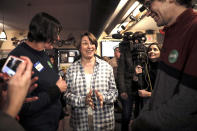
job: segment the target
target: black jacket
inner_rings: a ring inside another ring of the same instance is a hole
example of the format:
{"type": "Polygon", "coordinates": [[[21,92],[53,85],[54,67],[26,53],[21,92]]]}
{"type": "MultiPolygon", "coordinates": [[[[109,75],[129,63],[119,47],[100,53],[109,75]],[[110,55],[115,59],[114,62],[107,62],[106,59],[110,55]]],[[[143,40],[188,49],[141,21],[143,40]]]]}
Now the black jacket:
{"type": "Polygon", "coordinates": [[[38,51],[33,49],[25,43],[22,43],[16,47],[9,55],[20,56],[25,56],[29,57],[33,65],[34,76],[38,76],[39,78],[37,82],[38,86],[31,94],[28,94],[28,97],[34,96],[38,96],[39,98],[37,101],[26,103],[23,106],[20,113],[20,122],[25,129],[25,130],[30,131],[40,131],[44,130],[51,131],[56,131],[61,111],[61,104],[59,99],[60,97],[60,91],[58,87],[57,88],[56,83],[59,78],[58,74],[57,72],[53,70],[53,67],[47,54],[43,51],[38,51]],[[38,65],[42,66],[42,68],[38,68],[38,65]]]}
{"type": "Polygon", "coordinates": [[[121,43],[120,44],[120,51],[121,53],[120,58],[118,62],[117,77],[118,77],[119,91],[121,93],[125,92],[129,95],[131,95],[131,93],[132,81],[134,72],[132,56],[131,50],[132,52],[132,47],[130,47],[130,43],[128,42],[123,42],[121,43]]]}

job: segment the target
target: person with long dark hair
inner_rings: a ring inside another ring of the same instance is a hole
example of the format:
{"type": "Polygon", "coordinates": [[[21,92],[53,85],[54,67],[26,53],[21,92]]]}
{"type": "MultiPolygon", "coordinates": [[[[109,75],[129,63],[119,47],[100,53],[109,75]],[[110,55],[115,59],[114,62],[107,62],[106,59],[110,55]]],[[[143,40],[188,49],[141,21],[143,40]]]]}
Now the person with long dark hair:
{"type": "MultiPolygon", "coordinates": [[[[134,111],[134,115],[133,119],[137,118],[143,107],[148,101],[151,96],[153,90],[157,72],[158,60],[160,56],[161,45],[160,45],[157,43],[150,43],[150,44],[147,49],[147,57],[148,59],[147,64],[146,64],[142,67],[141,65],[137,65],[135,69],[135,74],[136,74],[133,80],[133,89],[135,101],[134,111]]],[[[132,119],[130,123],[133,121],[132,119]]]]}
{"type": "Polygon", "coordinates": [[[161,48],[161,44],[157,43],[152,43],[148,46],[147,51],[149,61],[148,65],[148,69],[147,73],[148,73],[146,77],[146,81],[148,82],[148,86],[146,90],[138,90],[138,92],[139,96],[143,98],[147,98],[151,96],[153,88],[154,88],[154,84],[156,79],[158,64],[158,60],[160,56],[161,48]]]}

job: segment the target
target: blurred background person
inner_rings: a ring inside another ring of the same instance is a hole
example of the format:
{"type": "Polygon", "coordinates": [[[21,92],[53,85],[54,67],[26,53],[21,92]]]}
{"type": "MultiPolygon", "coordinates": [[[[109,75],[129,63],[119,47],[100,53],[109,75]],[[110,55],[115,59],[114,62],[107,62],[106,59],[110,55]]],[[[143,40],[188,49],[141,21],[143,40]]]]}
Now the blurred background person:
{"type": "Polygon", "coordinates": [[[45,130],[50,131],[57,131],[62,105],[61,107],[60,98],[61,92],[66,91],[66,83],[58,74],[53,68],[50,61],[49,56],[46,54],[45,49],[53,49],[53,43],[59,39],[59,34],[62,28],[61,25],[57,19],[46,13],[42,12],[35,15],[30,22],[28,36],[27,35],[28,40],[20,44],[12,51],[11,51],[9,55],[20,56],[28,56],[33,64],[34,76],[38,76],[39,78],[37,82],[38,86],[34,91],[27,96],[38,96],[39,98],[38,100],[30,103],[25,103],[22,108],[20,112],[20,122],[24,128],[28,131],[41,131],[45,130]]]}
{"type": "Polygon", "coordinates": [[[134,57],[134,54],[138,54],[140,52],[136,49],[141,49],[142,46],[143,52],[144,53],[145,53],[143,43],[146,41],[146,37],[144,33],[143,32],[139,32],[131,33],[133,32],[128,32],[124,34],[124,38],[122,42],[119,45],[120,52],[120,56],[118,64],[117,74],[118,86],[120,94],[120,97],[122,105],[122,121],[121,130],[124,131],[128,131],[129,123],[130,121],[133,117],[133,107],[135,95],[133,95],[133,90],[135,86],[134,84],[133,86],[133,79],[135,75],[135,66],[137,65],[138,59],[140,57],[134,57]]]}
{"type": "Polygon", "coordinates": [[[132,81],[133,76],[134,72],[133,68],[133,64],[131,50],[132,50],[130,47],[130,42],[125,42],[127,43],[121,43],[123,44],[119,46],[121,54],[120,57],[117,71],[118,83],[119,88],[120,98],[122,105],[122,118],[121,127],[121,131],[128,131],[128,127],[130,119],[132,115],[132,109],[133,101],[131,93],[132,81]]]}
{"type": "Polygon", "coordinates": [[[67,68],[64,66],[59,70],[59,75],[64,79],[65,79],[66,73],[67,68]]]}
{"type": "Polygon", "coordinates": [[[104,56],[100,59],[102,59],[108,63],[109,63],[110,59],[109,57],[105,56],[104,56]]]}
{"type": "Polygon", "coordinates": [[[98,43],[95,37],[92,33],[87,32],[82,35],[81,39],[79,44],[80,58],[69,67],[66,74],[66,78],[68,89],[66,93],[65,92],[65,97],[67,101],[71,106],[71,113],[70,124],[74,131],[88,130],[92,131],[101,130],[110,131],[114,130],[115,126],[114,111],[114,101],[116,100],[118,93],[115,82],[112,67],[106,62],[102,60],[95,56],[96,51],[98,43]]]}
{"type": "Polygon", "coordinates": [[[57,63],[55,61],[55,57],[53,55],[49,55],[50,60],[51,64],[52,65],[54,70],[57,72],[59,72],[57,63]]]}
{"type": "MultiPolygon", "coordinates": [[[[109,60],[109,64],[112,66],[115,80],[116,84],[116,86],[119,92],[118,76],[117,75],[118,62],[120,57],[120,53],[119,46],[115,46],[117,47],[114,47],[114,57],[113,58],[109,60]]],[[[122,106],[119,100],[119,96],[117,100],[114,104],[115,108],[115,112],[120,113],[122,112],[122,106]]],[[[118,119],[115,120],[120,121],[118,119]]]]}
{"type": "MultiPolygon", "coordinates": [[[[120,56],[120,52],[119,47],[115,47],[114,50],[114,57],[113,58],[109,60],[109,63],[113,68],[114,75],[116,83],[116,85],[118,81],[117,80],[117,73],[118,63],[120,56]]],[[[118,88],[118,87],[117,86],[117,88],[118,88]]]]}

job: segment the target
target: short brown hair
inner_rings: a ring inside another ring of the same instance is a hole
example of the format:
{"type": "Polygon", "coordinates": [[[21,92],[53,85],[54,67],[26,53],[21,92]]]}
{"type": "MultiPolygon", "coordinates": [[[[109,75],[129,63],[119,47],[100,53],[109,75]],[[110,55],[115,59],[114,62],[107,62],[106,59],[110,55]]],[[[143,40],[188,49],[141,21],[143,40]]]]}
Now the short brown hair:
{"type": "Polygon", "coordinates": [[[97,50],[98,43],[96,38],[93,34],[89,32],[85,32],[85,33],[81,35],[81,38],[78,45],[77,44],[77,49],[80,49],[81,43],[82,38],[85,36],[87,36],[93,45],[94,44],[96,47],[97,50]]]}

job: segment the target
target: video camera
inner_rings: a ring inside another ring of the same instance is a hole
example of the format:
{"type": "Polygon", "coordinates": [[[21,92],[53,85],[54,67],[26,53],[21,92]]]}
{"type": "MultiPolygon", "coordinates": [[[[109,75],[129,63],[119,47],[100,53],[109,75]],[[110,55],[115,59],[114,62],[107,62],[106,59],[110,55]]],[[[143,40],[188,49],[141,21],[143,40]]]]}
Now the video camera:
{"type": "Polygon", "coordinates": [[[146,40],[146,34],[142,32],[137,32],[133,33],[131,32],[127,32],[123,34],[123,35],[119,33],[115,34],[112,35],[112,38],[117,39],[123,39],[123,41],[119,44],[120,50],[121,52],[130,51],[132,55],[132,58],[134,65],[139,65],[143,66],[144,64],[148,62],[147,50],[145,46],[144,45],[144,44],[146,40]]]}
{"type": "MultiPolygon", "coordinates": [[[[137,81],[138,81],[138,85],[136,87],[137,89],[132,88],[132,93],[136,94],[139,92],[136,90],[141,89],[147,89],[150,85],[151,87],[151,82],[149,77],[148,60],[147,49],[145,45],[144,44],[146,41],[146,34],[142,32],[137,32],[133,33],[131,32],[127,32],[122,35],[120,33],[112,35],[113,38],[116,39],[123,39],[123,41],[119,43],[120,52],[121,54],[125,54],[130,53],[132,58],[133,59],[129,59],[132,60],[131,65],[130,64],[135,72],[135,68],[139,65],[142,67],[142,71],[141,75],[136,76],[135,74],[131,74],[134,75],[131,77],[135,78],[134,77],[138,78],[137,81]]],[[[126,55],[124,56],[128,56],[130,55],[126,55]]]]}

